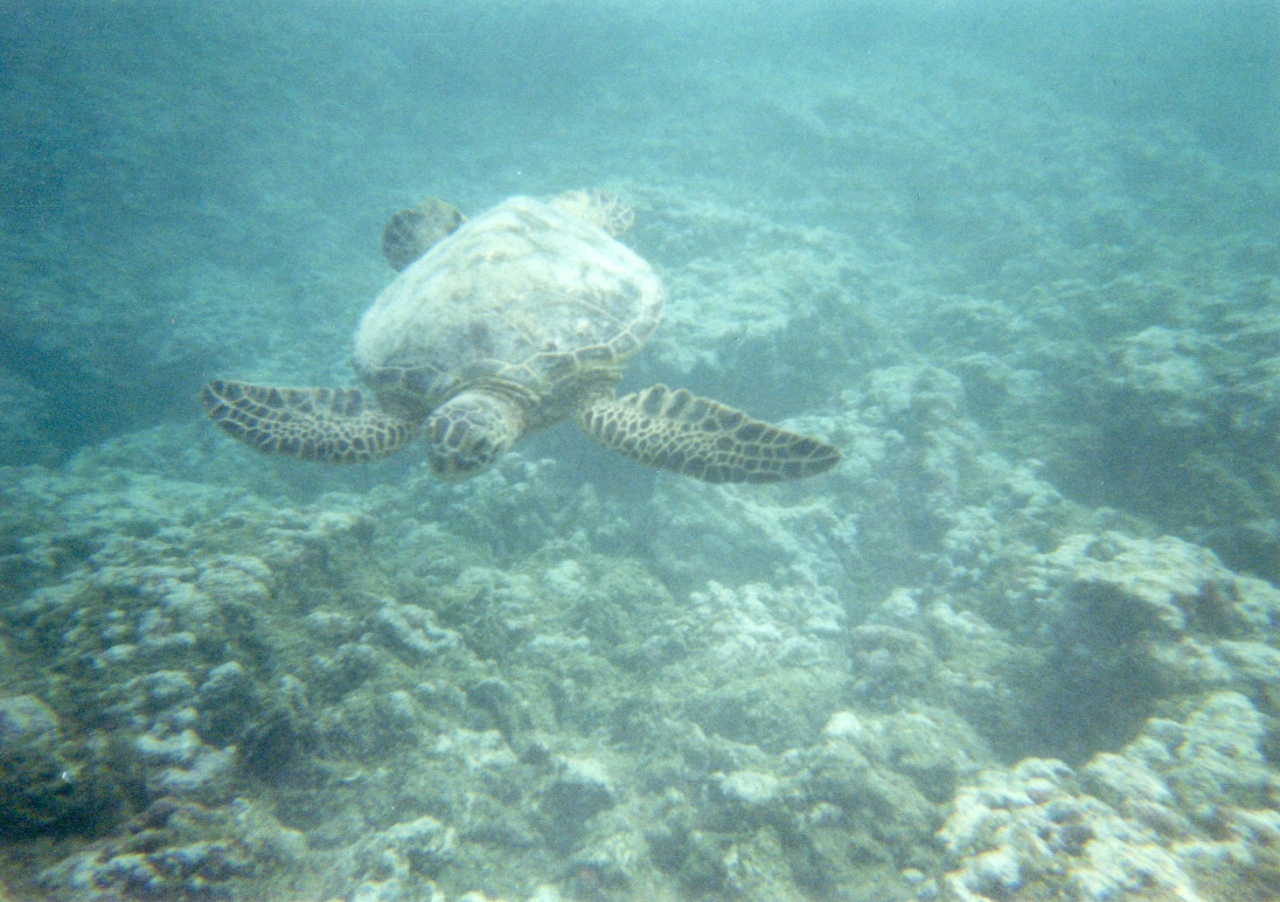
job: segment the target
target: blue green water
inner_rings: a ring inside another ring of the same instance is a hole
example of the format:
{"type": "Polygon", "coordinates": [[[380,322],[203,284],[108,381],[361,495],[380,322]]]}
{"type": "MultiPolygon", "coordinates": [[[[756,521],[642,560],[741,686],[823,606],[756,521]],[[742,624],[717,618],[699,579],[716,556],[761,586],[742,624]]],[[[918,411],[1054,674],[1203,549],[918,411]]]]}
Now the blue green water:
{"type": "Polygon", "coordinates": [[[472,890],[496,899],[952,899],[1139,898],[1268,899],[1279,878],[1275,737],[1280,566],[1280,15],[1274,3],[376,2],[0,3],[0,811],[0,894],[20,899],[455,899],[472,890]],[[563,425],[528,438],[490,474],[455,486],[431,478],[419,447],[377,464],[331,468],[255,455],[214,430],[199,410],[199,386],[214,376],[285,385],[353,385],[350,339],[362,313],[393,276],[378,243],[394,212],[437,196],[473,216],[517,193],[545,197],[578,187],[616,192],[636,213],[623,241],[653,265],[669,295],[664,324],[628,368],[621,387],[681,386],[838,445],[846,461],[835,473],[781,487],[711,487],[639,467],[563,425]],[[993,811],[1051,838],[1038,850],[1000,829],[993,811]]]}

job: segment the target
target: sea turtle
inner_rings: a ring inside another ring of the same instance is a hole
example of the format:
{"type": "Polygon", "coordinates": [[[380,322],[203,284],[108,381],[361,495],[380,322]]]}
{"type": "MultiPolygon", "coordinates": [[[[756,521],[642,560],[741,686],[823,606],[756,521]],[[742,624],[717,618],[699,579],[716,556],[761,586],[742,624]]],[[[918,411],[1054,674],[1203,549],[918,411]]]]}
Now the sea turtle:
{"type": "Polygon", "coordinates": [[[609,233],[629,225],[631,212],[612,195],[574,191],[545,201],[515,196],[471,221],[435,200],[395,216],[384,234],[384,252],[401,272],[364,315],[356,333],[353,365],[367,388],[281,388],[217,379],[204,386],[202,400],[212,421],[237,439],[265,452],[332,462],[371,460],[398,451],[424,426],[431,469],[444,478],[461,480],[485,471],[526,435],[572,416],[591,438],[638,461],[712,482],[773,482],[821,474],[840,462],[840,452],[826,443],[755,420],[723,404],[659,385],[618,398],[613,391],[626,361],[642,347],[658,325],[664,306],[664,290],[653,268],[609,233]]]}

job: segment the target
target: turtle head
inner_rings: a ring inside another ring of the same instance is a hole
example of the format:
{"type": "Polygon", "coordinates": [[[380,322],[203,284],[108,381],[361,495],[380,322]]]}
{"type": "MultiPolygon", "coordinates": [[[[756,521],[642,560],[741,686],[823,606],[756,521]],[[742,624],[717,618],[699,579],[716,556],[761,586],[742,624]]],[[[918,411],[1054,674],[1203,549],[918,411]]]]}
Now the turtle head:
{"type": "Polygon", "coordinates": [[[523,416],[518,405],[498,395],[477,391],[464,391],[436,409],[426,421],[429,465],[435,474],[447,480],[460,481],[482,473],[499,460],[512,446],[522,433],[523,416]]]}

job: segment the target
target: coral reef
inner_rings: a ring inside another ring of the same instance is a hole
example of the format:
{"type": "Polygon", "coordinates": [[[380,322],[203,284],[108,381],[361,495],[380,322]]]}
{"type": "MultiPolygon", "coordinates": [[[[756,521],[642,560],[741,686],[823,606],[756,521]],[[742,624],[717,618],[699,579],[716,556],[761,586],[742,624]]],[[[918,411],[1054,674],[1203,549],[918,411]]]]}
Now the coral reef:
{"type": "Polygon", "coordinates": [[[1276,773],[1267,755],[1280,658],[1271,643],[1280,591],[1182,538],[1146,538],[1120,513],[1082,509],[1053,488],[1034,461],[1015,463],[988,449],[953,376],[929,367],[881,370],[814,429],[861,449],[823,491],[707,487],[669,481],[631,510],[566,477],[564,465],[511,456],[484,478],[450,487],[411,467],[400,482],[294,505],[239,487],[219,487],[127,469],[111,449],[64,470],[8,469],[2,492],[0,578],[16,602],[6,607],[0,724],[7,835],[32,855],[21,884],[70,900],[287,896],[370,900],[451,899],[479,890],[503,898],[771,897],[838,893],[853,899],[1117,898],[1141,888],[1192,901],[1271,886],[1280,870],[1270,853],[1276,773]],[[644,540],[664,516],[676,525],[659,541],[644,540]],[[34,852],[45,836],[59,837],[57,854],[34,852]]]}
{"type": "Polygon", "coordinates": [[[951,867],[939,881],[923,887],[916,898],[968,902],[1052,898],[1099,900],[1122,898],[1168,898],[1183,902],[1244,897],[1250,885],[1270,885],[1275,879],[1275,842],[1280,824],[1275,808],[1280,781],[1260,749],[1265,730],[1257,710],[1238,692],[1213,693],[1182,722],[1157,717],[1147,721],[1139,738],[1118,752],[1099,754],[1077,773],[1060,761],[1027,758],[1011,769],[984,771],[976,784],[962,787],[940,835],[951,867]]]}

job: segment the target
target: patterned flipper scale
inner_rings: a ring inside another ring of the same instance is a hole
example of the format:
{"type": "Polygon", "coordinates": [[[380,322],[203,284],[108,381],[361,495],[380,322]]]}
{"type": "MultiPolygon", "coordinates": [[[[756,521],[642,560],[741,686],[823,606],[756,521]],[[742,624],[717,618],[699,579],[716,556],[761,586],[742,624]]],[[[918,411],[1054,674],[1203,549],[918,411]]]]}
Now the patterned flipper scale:
{"type": "Polygon", "coordinates": [[[640,462],[715,483],[735,482],[766,483],[798,479],[825,473],[841,461],[839,450],[821,441],[752,419],[744,413],[720,403],[658,385],[620,398],[601,397],[584,408],[579,418],[583,429],[600,443],[640,462]]]}
{"type": "Polygon", "coordinates": [[[201,400],[211,420],[228,434],[262,452],[325,462],[354,462],[371,460],[397,452],[412,439],[416,430],[413,424],[371,406],[359,389],[312,388],[282,388],[225,380],[212,380],[203,387],[201,400]]]}

